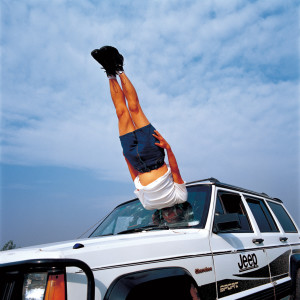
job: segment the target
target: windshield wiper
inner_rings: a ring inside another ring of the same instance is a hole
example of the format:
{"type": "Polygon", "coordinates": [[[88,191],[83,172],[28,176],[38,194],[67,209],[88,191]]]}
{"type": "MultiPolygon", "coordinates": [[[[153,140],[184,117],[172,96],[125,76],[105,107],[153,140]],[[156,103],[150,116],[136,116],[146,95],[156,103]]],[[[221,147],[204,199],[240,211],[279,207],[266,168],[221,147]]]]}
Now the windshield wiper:
{"type": "Polygon", "coordinates": [[[141,227],[130,229],[123,231],[122,231],[116,234],[121,234],[132,233],[145,231],[158,230],[169,230],[169,227],[165,225],[163,226],[153,225],[149,225],[147,226],[141,227]]]}

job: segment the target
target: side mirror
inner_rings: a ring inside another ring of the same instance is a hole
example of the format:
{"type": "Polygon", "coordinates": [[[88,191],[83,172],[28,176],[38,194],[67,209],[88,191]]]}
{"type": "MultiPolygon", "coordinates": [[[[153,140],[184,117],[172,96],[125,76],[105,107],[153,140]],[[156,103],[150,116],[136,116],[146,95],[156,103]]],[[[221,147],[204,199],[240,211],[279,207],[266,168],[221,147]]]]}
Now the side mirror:
{"type": "Polygon", "coordinates": [[[241,228],[241,224],[238,213],[231,213],[229,214],[215,215],[213,231],[215,233],[221,232],[225,232],[239,229],[241,228]]]}

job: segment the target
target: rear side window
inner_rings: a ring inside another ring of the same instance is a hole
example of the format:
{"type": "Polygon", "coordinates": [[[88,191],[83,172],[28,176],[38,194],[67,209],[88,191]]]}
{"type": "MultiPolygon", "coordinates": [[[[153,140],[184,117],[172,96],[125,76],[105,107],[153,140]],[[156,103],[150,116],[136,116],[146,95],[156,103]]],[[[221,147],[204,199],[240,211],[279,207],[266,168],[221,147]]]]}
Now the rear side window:
{"type": "Polygon", "coordinates": [[[297,232],[297,230],[295,226],[287,213],[282,205],[269,201],[267,202],[276,216],[282,227],[285,232],[297,232]]]}
{"type": "Polygon", "coordinates": [[[263,200],[254,198],[246,198],[248,204],[250,208],[258,226],[261,232],[277,232],[279,231],[270,213],[263,200]]]}

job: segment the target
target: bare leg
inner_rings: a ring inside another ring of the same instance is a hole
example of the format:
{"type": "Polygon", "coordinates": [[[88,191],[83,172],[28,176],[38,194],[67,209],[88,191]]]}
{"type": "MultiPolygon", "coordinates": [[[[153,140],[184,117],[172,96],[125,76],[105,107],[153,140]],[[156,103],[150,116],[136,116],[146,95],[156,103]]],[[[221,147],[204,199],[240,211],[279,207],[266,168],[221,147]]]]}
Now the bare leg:
{"type": "Polygon", "coordinates": [[[126,73],[121,73],[120,76],[123,91],[127,100],[128,104],[129,111],[133,122],[134,122],[136,129],[143,127],[149,124],[150,123],[149,121],[142,110],[139,101],[136,91],[134,87],[128,78],[125,74],[126,73]]]}
{"type": "Polygon", "coordinates": [[[117,116],[118,118],[119,134],[120,136],[133,131],[136,129],[132,121],[130,114],[126,105],[125,97],[123,92],[119,84],[116,79],[110,79],[109,82],[111,95],[116,111],[117,116]]]}

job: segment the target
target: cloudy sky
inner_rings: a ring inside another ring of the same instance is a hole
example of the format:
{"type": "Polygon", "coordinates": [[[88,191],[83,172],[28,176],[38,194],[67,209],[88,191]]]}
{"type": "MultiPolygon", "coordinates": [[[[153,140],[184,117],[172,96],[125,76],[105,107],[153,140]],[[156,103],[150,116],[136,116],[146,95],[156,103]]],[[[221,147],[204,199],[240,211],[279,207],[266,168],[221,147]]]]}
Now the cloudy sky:
{"type": "Polygon", "coordinates": [[[25,0],[2,0],[1,6],[1,228],[0,246],[10,239],[21,246],[76,238],[105,215],[116,205],[134,197],[132,183],[122,155],[118,137],[117,121],[110,98],[107,77],[90,55],[91,50],[106,45],[114,45],[125,57],[125,71],[135,85],[146,115],[170,143],[176,155],[183,176],[186,182],[213,176],[224,182],[265,193],[283,200],[295,219],[300,225],[299,160],[299,6],[297,1],[286,0],[244,1],[240,0],[218,1],[209,0],[193,1],[133,1],[57,0],[47,1],[25,0]]]}

